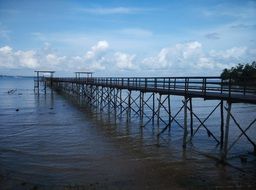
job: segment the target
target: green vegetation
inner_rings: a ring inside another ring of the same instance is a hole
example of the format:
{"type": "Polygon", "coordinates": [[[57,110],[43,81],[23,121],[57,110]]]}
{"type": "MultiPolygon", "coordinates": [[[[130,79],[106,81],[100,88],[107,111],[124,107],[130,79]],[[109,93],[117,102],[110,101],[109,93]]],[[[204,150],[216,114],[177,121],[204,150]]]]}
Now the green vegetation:
{"type": "Polygon", "coordinates": [[[240,81],[242,78],[242,80],[246,78],[252,78],[252,77],[256,78],[256,62],[254,61],[250,64],[248,64],[248,63],[244,65],[245,64],[239,64],[235,67],[230,68],[232,69],[227,69],[227,68],[223,70],[220,76],[224,79],[228,79],[231,78],[236,81],[240,81]]]}

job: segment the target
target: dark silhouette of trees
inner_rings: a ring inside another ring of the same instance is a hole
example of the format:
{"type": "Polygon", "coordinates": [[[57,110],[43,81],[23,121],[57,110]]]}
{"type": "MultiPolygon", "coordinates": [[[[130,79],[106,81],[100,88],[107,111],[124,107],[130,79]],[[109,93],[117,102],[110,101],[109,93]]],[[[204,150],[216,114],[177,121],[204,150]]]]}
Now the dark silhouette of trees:
{"type": "Polygon", "coordinates": [[[225,68],[222,72],[220,76],[222,77],[220,78],[227,79],[231,78],[235,81],[238,81],[243,80],[247,78],[256,78],[256,62],[254,61],[250,64],[240,64],[240,63],[235,67],[233,67],[230,69],[225,68]]]}

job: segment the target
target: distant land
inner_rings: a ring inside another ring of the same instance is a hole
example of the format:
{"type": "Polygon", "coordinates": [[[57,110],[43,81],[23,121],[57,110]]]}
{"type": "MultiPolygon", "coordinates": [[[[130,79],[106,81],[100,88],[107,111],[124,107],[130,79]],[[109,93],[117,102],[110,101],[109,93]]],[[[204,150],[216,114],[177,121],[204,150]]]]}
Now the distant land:
{"type": "Polygon", "coordinates": [[[17,76],[7,75],[0,75],[0,78],[34,78],[34,76],[23,76],[15,75],[17,76]]]}

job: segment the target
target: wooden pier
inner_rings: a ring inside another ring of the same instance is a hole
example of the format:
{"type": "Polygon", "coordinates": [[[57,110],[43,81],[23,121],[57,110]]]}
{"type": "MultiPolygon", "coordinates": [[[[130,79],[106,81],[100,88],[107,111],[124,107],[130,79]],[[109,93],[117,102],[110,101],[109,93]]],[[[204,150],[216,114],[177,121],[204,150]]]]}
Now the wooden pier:
{"type": "MultiPolygon", "coordinates": [[[[41,71],[34,71],[36,75],[34,78],[34,92],[38,94],[39,94],[40,90],[40,83],[44,83],[45,84],[41,86],[43,86],[44,93],[46,93],[46,86],[47,86],[46,84],[47,80],[45,79],[46,77],[51,79],[52,78],[53,78],[53,76],[55,72],[56,71],[43,71],[39,70],[41,71]]],[[[52,85],[52,84],[50,81],[50,85],[52,85]]],[[[51,81],[53,80],[49,80],[51,81]]]]}
{"type": "Polygon", "coordinates": [[[148,125],[154,125],[165,124],[157,134],[158,139],[164,133],[171,130],[172,123],[174,123],[183,129],[183,148],[186,149],[187,143],[192,141],[200,128],[204,128],[209,136],[213,138],[219,146],[221,155],[220,158],[225,163],[228,153],[235,144],[244,136],[252,146],[256,154],[256,144],[246,133],[250,128],[255,127],[256,121],[256,115],[253,116],[253,119],[248,126],[241,126],[232,113],[232,104],[237,103],[256,104],[256,78],[238,79],[240,80],[229,79],[225,80],[219,77],[126,77],[91,77],[81,77],[78,71],[75,78],[46,78],[46,83],[54,89],[73,96],[79,100],[83,100],[89,105],[102,111],[110,112],[116,117],[126,117],[127,121],[131,120],[132,113],[139,117],[140,123],[140,127],[142,128],[148,125]],[[193,111],[193,99],[197,98],[208,100],[215,100],[218,102],[206,118],[199,118],[197,114],[193,111]],[[219,108],[219,122],[220,135],[217,136],[207,127],[206,122],[209,118],[219,108]],[[232,119],[241,133],[235,141],[231,143],[229,141],[229,128],[232,119]],[[178,110],[171,110],[171,96],[183,96],[182,105],[178,110]],[[177,117],[183,110],[183,123],[177,121],[177,117]],[[167,120],[162,117],[163,113],[169,116],[167,120]],[[198,120],[200,124],[196,127],[194,120],[198,120]],[[146,107],[151,113],[145,112],[146,107]]]}

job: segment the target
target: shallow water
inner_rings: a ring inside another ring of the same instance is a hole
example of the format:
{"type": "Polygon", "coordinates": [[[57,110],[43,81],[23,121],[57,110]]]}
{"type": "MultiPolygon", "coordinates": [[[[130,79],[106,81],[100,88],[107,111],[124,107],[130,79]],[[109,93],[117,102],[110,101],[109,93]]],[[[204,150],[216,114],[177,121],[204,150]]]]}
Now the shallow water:
{"type": "MultiPolygon", "coordinates": [[[[125,118],[114,119],[113,115],[105,112],[101,113],[84,105],[80,106],[68,97],[52,92],[48,89],[46,95],[42,92],[38,95],[34,94],[33,87],[33,80],[26,78],[0,78],[0,184],[1,188],[6,189],[14,187],[18,188],[35,187],[45,189],[51,188],[56,189],[65,187],[70,188],[123,189],[139,189],[143,188],[154,189],[169,189],[170,187],[183,189],[192,188],[243,187],[255,187],[256,167],[256,159],[250,152],[253,148],[244,136],[230,152],[228,162],[232,165],[226,166],[219,165],[212,157],[218,157],[220,152],[214,140],[206,135],[205,130],[200,129],[185,153],[182,148],[182,129],[173,123],[171,134],[167,132],[163,134],[158,142],[156,136],[155,128],[149,125],[141,130],[138,123],[138,118],[134,117],[131,122],[127,123],[125,118]],[[247,163],[241,163],[239,157],[242,153],[248,159],[247,163]],[[11,89],[17,89],[13,93],[8,93],[11,89]]],[[[245,127],[256,117],[256,106],[241,104],[234,104],[232,112],[236,117],[241,125],[245,127]]],[[[194,101],[194,111],[202,118],[206,117],[209,112],[217,105],[217,101],[203,101],[199,99],[194,101]]],[[[207,122],[207,126],[218,136],[219,132],[219,115],[217,111],[207,122]]],[[[234,140],[240,133],[232,121],[230,140],[234,140]]],[[[176,111],[179,107],[181,102],[179,98],[173,97],[172,111],[176,111]]],[[[248,132],[249,136],[256,142],[255,125],[248,132]]],[[[182,113],[177,119],[182,123],[182,113]]],[[[195,125],[200,123],[195,120],[195,125]]]]}

